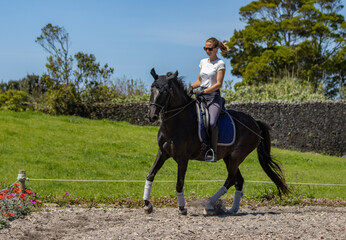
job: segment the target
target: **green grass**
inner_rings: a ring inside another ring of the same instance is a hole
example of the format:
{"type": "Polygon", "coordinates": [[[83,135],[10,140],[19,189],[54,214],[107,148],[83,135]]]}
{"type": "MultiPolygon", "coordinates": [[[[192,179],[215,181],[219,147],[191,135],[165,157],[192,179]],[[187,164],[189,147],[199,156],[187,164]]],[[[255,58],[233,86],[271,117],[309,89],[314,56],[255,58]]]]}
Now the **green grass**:
{"type": "MultiPolygon", "coordinates": [[[[158,147],[156,141],[158,127],[137,126],[124,122],[117,122],[102,120],[91,120],[73,116],[61,116],[57,117],[29,111],[19,113],[0,110],[0,188],[4,188],[15,181],[19,170],[24,168],[28,178],[37,179],[73,179],[126,180],[139,180],[144,182],[135,183],[73,182],[31,181],[26,185],[47,201],[63,196],[65,192],[69,192],[72,198],[94,199],[98,201],[109,201],[120,198],[128,198],[138,199],[142,197],[145,179],[154,161],[158,147]]],[[[287,182],[346,184],[346,170],[345,165],[346,159],[330,156],[277,149],[273,148],[273,154],[283,165],[287,182]]],[[[187,173],[186,180],[223,180],[227,177],[224,162],[210,163],[190,161],[187,173]]],[[[308,198],[346,199],[346,186],[324,186],[292,185],[293,195],[308,198]]],[[[252,152],[240,167],[245,180],[262,181],[270,181],[262,170],[257,159],[257,154],[252,152]]],[[[224,182],[192,183],[188,181],[185,185],[185,195],[192,197],[206,197],[212,195],[222,186],[224,182]]],[[[260,198],[274,192],[275,188],[273,184],[256,183],[246,182],[244,186],[244,195],[249,198],[260,198]]],[[[175,183],[167,183],[153,182],[152,197],[175,197],[175,183]]],[[[158,173],[155,180],[176,180],[177,166],[173,159],[169,159],[158,173]]],[[[232,197],[234,188],[226,195],[232,197]]]]}

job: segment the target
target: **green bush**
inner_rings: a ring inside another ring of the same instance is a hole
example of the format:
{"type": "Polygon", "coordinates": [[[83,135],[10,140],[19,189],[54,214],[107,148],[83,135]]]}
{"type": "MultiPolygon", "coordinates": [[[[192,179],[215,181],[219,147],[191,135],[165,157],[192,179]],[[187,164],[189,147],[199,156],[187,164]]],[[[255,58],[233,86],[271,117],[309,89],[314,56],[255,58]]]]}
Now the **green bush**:
{"type": "Polygon", "coordinates": [[[45,102],[44,111],[53,114],[72,115],[80,113],[82,108],[81,99],[79,94],[76,90],[75,86],[66,84],[62,84],[64,85],[59,85],[56,89],[50,90],[47,94],[45,98],[45,102]]]}
{"type": "Polygon", "coordinates": [[[130,96],[123,95],[119,95],[113,98],[112,101],[112,102],[117,103],[123,103],[140,102],[149,102],[150,96],[149,94],[145,94],[141,95],[128,95],[130,96]]]}
{"type": "Polygon", "coordinates": [[[9,90],[5,92],[0,92],[0,108],[2,109],[16,111],[23,111],[27,108],[28,104],[28,95],[26,92],[15,90],[9,90]]]}
{"type": "Polygon", "coordinates": [[[312,100],[325,100],[323,93],[323,88],[322,84],[319,85],[315,94],[313,91],[313,86],[309,84],[298,80],[293,78],[284,78],[276,83],[271,83],[259,85],[248,85],[236,84],[234,92],[231,88],[232,82],[226,82],[225,87],[222,91],[222,95],[226,100],[226,102],[232,102],[237,101],[241,102],[260,101],[273,101],[277,100],[288,101],[296,101],[300,102],[312,100]]]}
{"type": "Polygon", "coordinates": [[[111,86],[111,89],[113,93],[113,96],[111,101],[117,103],[139,102],[148,102],[150,97],[150,96],[146,87],[144,83],[139,79],[134,80],[132,79],[127,79],[125,76],[121,79],[119,78],[114,81],[111,86]]]}

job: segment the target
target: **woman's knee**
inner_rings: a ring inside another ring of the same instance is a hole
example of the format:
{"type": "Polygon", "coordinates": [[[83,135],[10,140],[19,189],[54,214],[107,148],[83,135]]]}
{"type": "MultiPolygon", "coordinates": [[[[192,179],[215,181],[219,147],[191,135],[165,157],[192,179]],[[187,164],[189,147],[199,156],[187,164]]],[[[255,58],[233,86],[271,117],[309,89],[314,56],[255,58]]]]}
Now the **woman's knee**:
{"type": "Polygon", "coordinates": [[[210,129],[213,131],[217,126],[217,119],[210,119],[210,129]]]}

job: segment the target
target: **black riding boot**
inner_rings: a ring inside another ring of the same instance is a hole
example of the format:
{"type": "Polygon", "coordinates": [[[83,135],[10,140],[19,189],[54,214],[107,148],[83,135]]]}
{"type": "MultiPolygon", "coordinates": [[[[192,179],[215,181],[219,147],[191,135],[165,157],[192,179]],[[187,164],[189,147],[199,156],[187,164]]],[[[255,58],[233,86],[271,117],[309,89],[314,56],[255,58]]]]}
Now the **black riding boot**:
{"type": "Polygon", "coordinates": [[[217,160],[217,154],[218,136],[219,130],[217,126],[214,130],[211,131],[211,149],[208,150],[206,154],[205,161],[216,162],[217,160]]]}

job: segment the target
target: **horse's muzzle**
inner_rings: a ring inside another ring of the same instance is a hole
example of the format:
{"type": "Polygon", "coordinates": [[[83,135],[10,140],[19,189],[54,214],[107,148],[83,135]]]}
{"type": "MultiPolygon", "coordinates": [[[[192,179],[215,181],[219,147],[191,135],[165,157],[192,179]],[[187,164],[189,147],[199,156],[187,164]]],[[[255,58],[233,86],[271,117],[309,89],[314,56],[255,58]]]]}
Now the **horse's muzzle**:
{"type": "Polygon", "coordinates": [[[151,122],[155,122],[160,118],[156,115],[155,115],[151,117],[149,117],[149,121],[151,122]]]}
{"type": "Polygon", "coordinates": [[[159,110],[156,108],[158,107],[152,106],[149,107],[149,112],[148,117],[149,115],[149,120],[150,122],[154,122],[158,120],[159,118],[159,110]]]}

